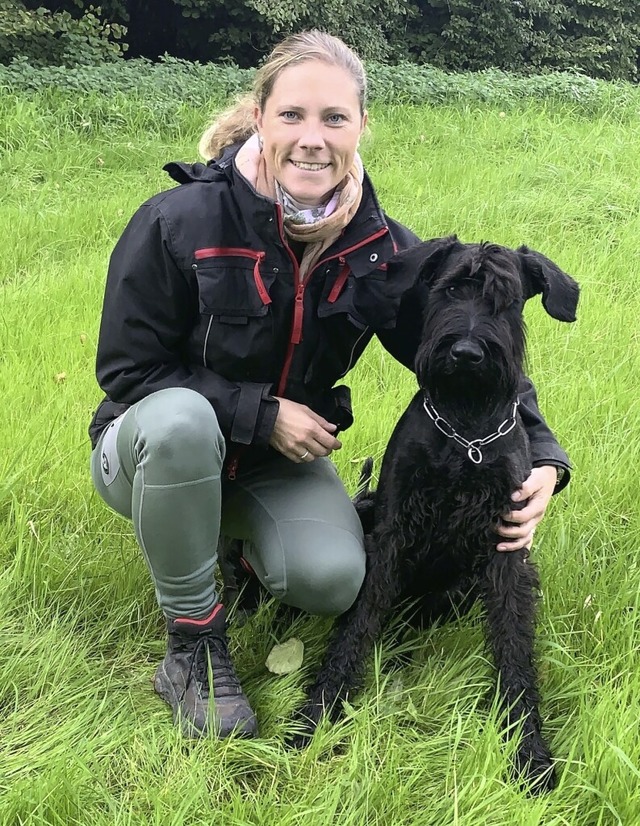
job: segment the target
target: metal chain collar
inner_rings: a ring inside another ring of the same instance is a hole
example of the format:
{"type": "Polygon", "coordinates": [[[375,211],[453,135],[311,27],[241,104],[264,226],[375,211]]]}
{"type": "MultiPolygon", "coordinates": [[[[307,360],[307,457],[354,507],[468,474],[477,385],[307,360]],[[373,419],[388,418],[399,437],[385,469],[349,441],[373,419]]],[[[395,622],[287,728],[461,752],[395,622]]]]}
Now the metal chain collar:
{"type": "Polygon", "coordinates": [[[508,434],[515,426],[517,409],[519,405],[519,397],[513,402],[510,416],[500,424],[495,432],[483,438],[468,440],[456,432],[452,425],[445,420],[436,410],[428,395],[425,392],[423,407],[439,431],[448,438],[452,439],[466,449],[468,458],[475,464],[481,464],[484,458],[480,448],[485,446],[508,434]]]}

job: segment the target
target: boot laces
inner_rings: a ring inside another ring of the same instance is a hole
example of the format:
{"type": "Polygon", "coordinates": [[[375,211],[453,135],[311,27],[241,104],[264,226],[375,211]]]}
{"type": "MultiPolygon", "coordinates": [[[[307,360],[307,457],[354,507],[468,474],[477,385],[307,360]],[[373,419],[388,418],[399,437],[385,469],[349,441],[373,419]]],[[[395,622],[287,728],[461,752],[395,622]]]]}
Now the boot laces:
{"type": "Polygon", "coordinates": [[[226,695],[243,693],[228,651],[226,640],[210,629],[206,629],[198,633],[195,645],[189,646],[192,652],[191,662],[186,683],[187,687],[193,678],[198,682],[202,695],[209,694],[209,663],[211,664],[212,684],[214,695],[222,694],[226,695]]]}

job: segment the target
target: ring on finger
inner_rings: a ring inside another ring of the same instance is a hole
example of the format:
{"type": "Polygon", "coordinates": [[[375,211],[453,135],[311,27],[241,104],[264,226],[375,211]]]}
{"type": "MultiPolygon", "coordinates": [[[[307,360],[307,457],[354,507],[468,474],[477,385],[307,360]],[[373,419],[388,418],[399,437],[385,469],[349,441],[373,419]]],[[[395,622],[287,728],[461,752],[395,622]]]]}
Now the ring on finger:
{"type": "Polygon", "coordinates": [[[308,449],[299,457],[301,461],[305,459],[306,459],[307,456],[309,456],[310,452],[308,449]]]}

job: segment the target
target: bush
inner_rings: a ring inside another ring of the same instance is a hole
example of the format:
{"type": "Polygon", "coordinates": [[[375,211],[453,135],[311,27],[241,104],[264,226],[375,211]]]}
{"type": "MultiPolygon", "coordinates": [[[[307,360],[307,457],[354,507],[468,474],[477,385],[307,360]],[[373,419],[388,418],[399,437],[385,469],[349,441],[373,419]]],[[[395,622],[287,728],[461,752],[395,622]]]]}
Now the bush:
{"type": "Polygon", "coordinates": [[[99,93],[109,96],[122,93],[156,102],[187,103],[198,105],[207,100],[225,100],[231,96],[247,89],[250,85],[255,70],[240,69],[232,65],[198,64],[166,56],[158,63],[141,58],[96,66],[79,66],[73,67],[57,66],[35,67],[25,58],[14,60],[7,66],[0,66],[0,88],[12,91],[40,91],[50,89],[68,90],[77,93],[99,93]]]}
{"type": "Polygon", "coordinates": [[[70,67],[101,63],[120,57],[126,48],[125,44],[119,42],[126,32],[123,26],[101,21],[99,8],[89,7],[80,18],[74,18],[67,10],[54,13],[43,8],[28,11],[23,3],[12,0],[0,0],[0,64],[6,64],[17,58],[24,58],[35,66],[44,66],[52,64],[63,64],[70,67]]]}
{"type": "MultiPolygon", "coordinates": [[[[610,83],[593,79],[579,73],[561,72],[541,74],[525,77],[495,69],[453,74],[439,69],[407,63],[392,65],[368,61],[369,99],[373,102],[419,105],[425,103],[488,104],[508,108],[528,99],[549,100],[570,104],[585,112],[608,111],[638,115],[640,108],[640,92],[635,85],[622,82],[610,83]]],[[[158,64],[141,58],[98,66],[79,66],[68,68],[62,66],[34,67],[24,57],[0,68],[0,88],[10,92],[58,90],[80,96],[98,93],[108,98],[118,95],[143,102],[147,111],[174,112],[184,105],[200,107],[221,104],[233,96],[250,88],[255,70],[228,65],[193,63],[166,56],[158,64]]]]}

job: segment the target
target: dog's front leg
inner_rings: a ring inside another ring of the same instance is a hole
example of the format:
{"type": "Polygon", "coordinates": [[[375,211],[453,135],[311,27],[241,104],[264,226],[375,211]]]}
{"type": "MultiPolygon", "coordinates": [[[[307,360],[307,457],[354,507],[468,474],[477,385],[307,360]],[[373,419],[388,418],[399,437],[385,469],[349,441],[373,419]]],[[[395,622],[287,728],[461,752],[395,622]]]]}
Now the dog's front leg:
{"type": "Polygon", "coordinates": [[[501,698],[507,721],[509,736],[521,723],[521,739],[516,755],[516,770],[530,784],[532,793],[548,791],[555,787],[555,777],[551,753],[541,734],[541,722],[538,706],[537,675],[534,663],[535,610],[539,583],[535,566],[527,561],[527,550],[506,553],[493,553],[480,587],[487,617],[488,636],[499,677],[501,698]]]}
{"type": "Polygon", "coordinates": [[[398,596],[399,586],[396,570],[396,556],[390,536],[374,538],[375,534],[364,538],[367,555],[367,571],[363,585],[354,605],[336,621],[330,642],[317,678],[309,689],[306,703],[295,715],[298,732],[287,741],[292,747],[303,747],[308,743],[324,713],[335,723],[342,711],[342,702],[350,692],[358,688],[362,678],[366,661],[383,628],[383,624],[398,596]]]}

